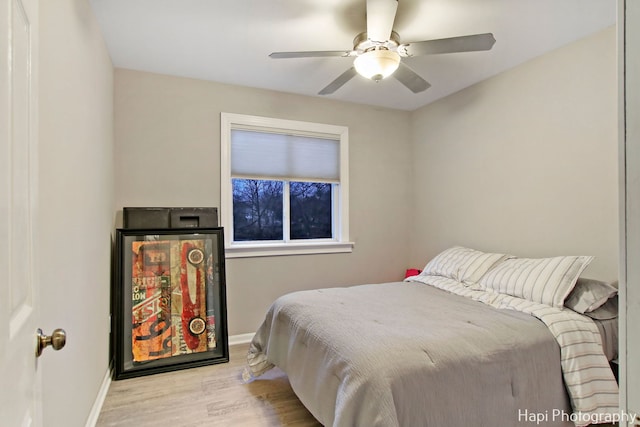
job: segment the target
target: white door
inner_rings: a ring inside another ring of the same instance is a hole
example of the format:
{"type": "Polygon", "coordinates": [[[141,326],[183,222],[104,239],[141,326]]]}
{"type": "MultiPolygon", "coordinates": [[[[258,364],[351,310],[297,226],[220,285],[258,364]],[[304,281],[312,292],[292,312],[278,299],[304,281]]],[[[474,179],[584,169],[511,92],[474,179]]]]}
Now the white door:
{"type": "Polygon", "coordinates": [[[1,9],[0,16],[0,169],[0,382],[0,424],[8,426],[42,426],[38,393],[38,369],[35,355],[36,331],[38,321],[36,258],[34,250],[36,185],[38,128],[37,123],[37,92],[38,0],[0,0],[1,9]]]}

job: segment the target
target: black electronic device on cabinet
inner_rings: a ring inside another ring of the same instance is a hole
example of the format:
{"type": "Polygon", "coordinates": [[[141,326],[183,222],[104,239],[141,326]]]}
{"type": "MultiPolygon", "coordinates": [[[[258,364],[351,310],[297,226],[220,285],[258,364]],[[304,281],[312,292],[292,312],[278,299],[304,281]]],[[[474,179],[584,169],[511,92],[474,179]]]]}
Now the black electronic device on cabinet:
{"type": "Polygon", "coordinates": [[[218,227],[218,211],[216,207],[123,207],[123,228],[128,229],[146,229],[207,228],[218,227]]]}

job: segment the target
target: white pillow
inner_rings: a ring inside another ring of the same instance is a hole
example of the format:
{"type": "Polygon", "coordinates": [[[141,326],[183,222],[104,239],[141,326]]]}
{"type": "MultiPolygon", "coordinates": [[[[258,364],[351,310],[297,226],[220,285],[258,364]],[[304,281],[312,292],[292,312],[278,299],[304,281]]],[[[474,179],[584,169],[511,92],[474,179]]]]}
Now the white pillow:
{"type": "Polygon", "coordinates": [[[594,311],[608,301],[608,299],[617,294],[618,290],[613,286],[605,282],[593,279],[579,278],[575,286],[564,302],[564,306],[582,314],[594,311]]]}
{"type": "Polygon", "coordinates": [[[432,259],[425,267],[421,275],[428,275],[441,276],[465,283],[475,283],[488,271],[509,256],[504,254],[487,253],[463,247],[456,246],[448,249],[442,252],[432,259]]]}
{"type": "Polygon", "coordinates": [[[574,287],[578,278],[586,266],[593,260],[593,256],[562,256],[558,257],[537,259],[517,258],[508,259],[498,265],[479,280],[479,284],[483,289],[492,290],[499,293],[506,294],[536,302],[562,308],[566,297],[574,287]]]}

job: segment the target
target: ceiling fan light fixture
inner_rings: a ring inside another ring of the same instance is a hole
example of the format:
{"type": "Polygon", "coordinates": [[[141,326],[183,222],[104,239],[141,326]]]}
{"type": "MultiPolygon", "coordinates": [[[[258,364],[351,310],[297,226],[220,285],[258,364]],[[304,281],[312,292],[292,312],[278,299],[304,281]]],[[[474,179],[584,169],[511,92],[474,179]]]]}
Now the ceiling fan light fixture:
{"type": "Polygon", "coordinates": [[[378,81],[389,76],[399,68],[400,58],[399,53],[384,49],[373,49],[360,54],[354,61],[354,66],[357,72],[366,78],[378,81]]]}

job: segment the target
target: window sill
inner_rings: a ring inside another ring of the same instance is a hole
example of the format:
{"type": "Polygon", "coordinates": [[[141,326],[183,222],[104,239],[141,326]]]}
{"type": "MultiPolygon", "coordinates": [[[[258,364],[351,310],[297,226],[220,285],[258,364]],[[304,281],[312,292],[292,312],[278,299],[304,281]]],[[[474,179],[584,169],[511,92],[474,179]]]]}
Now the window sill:
{"type": "Polygon", "coordinates": [[[354,242],[317,242],[315,243],[289,243],[285,244],[281,243],[254,245],[231,245],[225,247],[225,258],[238,258],[251,257],[274,256],[300,255],[317,254],[342,253],[349,253],[353,251],[354,242]]]}

